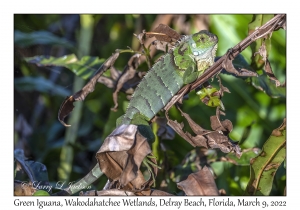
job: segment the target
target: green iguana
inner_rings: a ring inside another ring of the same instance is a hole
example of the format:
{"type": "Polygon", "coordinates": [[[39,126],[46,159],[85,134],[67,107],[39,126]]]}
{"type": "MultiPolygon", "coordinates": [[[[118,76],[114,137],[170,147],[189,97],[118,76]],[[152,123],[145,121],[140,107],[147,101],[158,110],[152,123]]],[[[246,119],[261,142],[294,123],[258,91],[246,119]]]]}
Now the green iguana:
{"type": "MultiPolygon", "coordinates": [[[[179,40],[177,42],[173,48],[156,62],[141,81],[135,91],[124,115],[117,120],[117,126],[133,124],[138,126],[140,133],[147,138],[149,143],[154,136],[148,122],[171,100],[171,99],[184,85],[194,81],[203,74],[205,70],[213,64],[217,48],[218,39],[216,35],[204,30],[189,36],[184,36],[179,40]]],[[[84,186],[89,185],[98,179],[102,174],[98,163],[86,176],[75,184],[76,185],[82,184],[84,186]]],[[[65,190],[71,194],[76,193],[75,189],[69,189],[65,190]]]]}

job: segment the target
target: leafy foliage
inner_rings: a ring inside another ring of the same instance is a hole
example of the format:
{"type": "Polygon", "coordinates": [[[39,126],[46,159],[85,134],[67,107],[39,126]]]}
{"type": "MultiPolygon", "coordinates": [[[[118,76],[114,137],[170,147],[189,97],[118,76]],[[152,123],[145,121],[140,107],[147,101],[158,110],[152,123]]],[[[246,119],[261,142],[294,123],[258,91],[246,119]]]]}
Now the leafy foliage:
{"type": "MultiPolygon", "coordinates": [[[[89,54],[83,54],[75,46],[79,45],[76,35],[81,27],[78,15],[41,15],[15,15],[15,34],[15,77],[15,146],[24,150],[25,155],[46,165],[50,184],[54,185],[59,179],[57,168],[62,149],[66,144],[66,128],[61,125],[57,119],[57,114],[64,98],[81,89],[72,90],[73,78],[81,77],[87,80],[116,49],[123,49],[130,45],[129,52],[140,51],[141,40],[131,35],[139,34],[143,29],[157,33],[167,33],[172,38],[173,31],[166,32],[165,28],[155,29],[154,22],[162,23],[175,29],[179,34],[191,34],[199,31],[199,22],[219,37],[218,55],[221,56],[243,39],[256,27],[262,25],[273,16],[253,15],[173,15],[169,16],[161,15],[94,15],[92,33],[89,54]],[[20,116],[25,116],[23,126],[18,125],[20,116]],[[33,132],[23,132],[30,129],[33,132]],[[27,30],[34,27],[34,31],[27,30]]],[[[265,152],[271,132],[281,124],[286,114],[286,102],[284,85],[286,70],[285,30],[280,29],[265,39],[266,51],[261,50],[262,43],[256,43],[256,48],[248,47],[234,60],[233,65],[255,71],[261,76],[246,80],[226,74],[220,74],[222,85],[229,90],[230,94],[225,91],[221,102],[226,110],[226,116],[218,116],[223,122],[225,117],[232,122],[232,130],[229,135],[230,140],[238,141],[242,151],[240,160],[231,154],[226,155],[219,150],[215,150],[193,147],[179,136],[174,134],[170,127],[160,121],[153,123],[152,129],[160,131],[156,135],[156,141],[152,146],[152,150],[157,159],[157,163],[162,169],[157,172],[156,189],[144,193],[150,195],[168,195],[172,193],[182,194],[186,192],[177,187],[176,182],[186,183],[185,179],[191,181],[190,174],[207,173],[207,168],[214,172],[216,189],[225,189],[227,195],[243,195],[247,185],[253,183],[253,170],[257,171],[253,162],[261,149],[265,152]],[[273,74],[265,73],[268,59],[273,74]],[[274,74],[279,83],[274,80],[274,74]]],[[[78,121],[78,129],[73,131],[76,141],[66,145],[73,148],[72,163],[66,166],[72,170],[68,179],[73,181],[81,179],[96,163],[95,155],[106,137],[115,129],[116,119],[123,114],[128,103],[128,97],[147,68],[164,52],[156,52],[151,43],[155,38],[162,42],[169,38],[153,36],[153,34],[147,34],[148,38],[143,43],[145,56],[140,60],[140,65],[134,60],[130,60],[130,54],[122,53],[116,61],[114,67],[102,75],[102,84],[96,84],[88,96],[84,96],[85,100],[82,104],[78,121]],[[128,81],[125,88],[119,88],[117,96],[113,96],[113,89],[121,75],[134,70],[134,80],[128,81]],[[115,113],[109,109],[116,107],[115,98],[119,104],[115,113]]],[[[190,92],[188,100],[184,100],[181,113],[173,106],[169,111],[170,118],[185,122],[184,113],[204,129],[212,128],[210,118],[216,115],[215,108],[202,104],[195,92],[190,92]]],[[[283,195],[285,188],[285,167],[276,167],[277,175],[265,185],[269,190],[264,195],[283,195]]],[[[202,94],[203,98],[208,97],[208,103],[220,103],[219,97],[213,98],[219,84],[216,79],[211,81],[212,89],[202,94]]],[[[91,187],[106,195],[116,195],[121,192],[112,191],[100,191],[106,183],[106,177],[103,177],[91,187]]],[[[191,132],[193,128],[185,127],[186,131],[191,132]]],[[[162,51],[169,45],[163,45],[162,51]]],[[[144,177],[151,176],[145,172],[144,177]]],[[[281,155],[281,162],[285,159],[281,155]]]]}
{"type": "Polygon", "coordinates": [[[104,61],[104,59],[100,59],[96,57],[85,56],[83,57],[79,60],[77,59],[76,55],[72,54],[68,55],[65,55],[61,57],[55,58],[51,56],[49,57],[41,56],[37,56],[29,58],[25,58],[26,62],[35,64],[39,66],[62,66],[66,68],[71,70],[76,75],[85,79],[89,78],[101,65],[104,61]]]}
{"type": "Polygon", "coordinates": [[[19,46],[25,48],[34,45],[42,44],[43,45],[61,45],[67,48],[73,48],[73,44],[69,41],[64,38],[61,38],[56,36],[52,33],[47,31],[37,31],[29,33],[25,33],[17,30],[15,30],[14,35],[14,43],[19,46]]]}
{"type": "Polygon", "coordinates": [[[265,143],[263,147],[262,152],[257,157],[253,158],[250,162],[251,165],[250,180],[247,187],[246,192],[247,195],[269,195],[272,188],[272,182],[277,170],[281,164],[285,160],[286,154],[286,123],[285,118],[283,124],[277,129],[275,129],[270,137],[265,143]]]}

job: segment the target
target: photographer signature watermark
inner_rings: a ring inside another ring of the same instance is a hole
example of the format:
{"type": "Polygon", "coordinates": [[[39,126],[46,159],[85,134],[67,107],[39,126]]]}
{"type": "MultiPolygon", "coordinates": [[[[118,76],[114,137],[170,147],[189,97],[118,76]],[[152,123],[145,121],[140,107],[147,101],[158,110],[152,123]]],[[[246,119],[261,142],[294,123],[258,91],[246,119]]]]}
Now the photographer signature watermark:
{"type": "Polygon", "coordinates": [[[48,192],[48,193],[52,191],[52,189],[63,190],[75,189],[79,190],[86,189],[91,189],[92,187],[90,185],[86,186],[85,185],[81,183],[76,183],[74,180],[73,182],[59,181],[53,184],[54,183],[49,184],[41,181],[35,181],[33,182],[22,182],[21,184],[22,188],[31,188],[37,190],[43,190],[48,192]]]}

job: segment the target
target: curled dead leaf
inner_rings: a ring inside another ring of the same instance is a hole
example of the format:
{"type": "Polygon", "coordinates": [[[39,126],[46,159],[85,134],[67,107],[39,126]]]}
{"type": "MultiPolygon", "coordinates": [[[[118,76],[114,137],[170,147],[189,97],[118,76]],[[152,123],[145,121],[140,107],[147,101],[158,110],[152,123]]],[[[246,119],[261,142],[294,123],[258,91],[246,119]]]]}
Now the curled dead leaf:
{"type": "Polygon", "coordinates": [[[101,76],[100,78],[99,76],[98,82],[103,84],[109,88],[114,88],[115,85],[113,80],[107,77],[103,76],[101,76]]]}
{"type": "Polygon", "coordinates": [[[218,107],[216,110],[216,115],[210,117],[211,124],[211,128],[215,131],[220,131],[224,134],[227,135],[232,131],[233,127],[233,126],[230,120],[227,119],[223,121],[220,120],[220,116],[221,114],[225,115],[224,114],[218,107]]]}
{"type": "Polygon", "coordinates": [[[63,102],[60,107],[58,115],[58,120],[65,126],[72,126],[67,124],[64,121],[65,117],[69,115],[72,111],[74,107],[73,102],[78,101],[83,101],[88,94],[94,91],[95,86],[99,79],[106,70],[112,66],[118,57],[119,56],[119,52],[117,49],[116,52],[104,62],[94,75],[86,85],[80,90],[74,94],[70,96],[67,97],[63,102]]]}
{"type": "Polygon", "coordinates": [[[152,190],[154,189],[144,191],[134,192],[122,190],[116,189],[111,189],[107,190],[97,191],[93,190],[84,192],[82,190],[79,195],[82,196],[174,196],[171,194],[163,191],[157,190],[152,190]]]}
{"type": "Polygon", "coordinates": [[[32,196],[36,191],[36,187],[35,189],[31,182],[27,183],[16,180],[14,182],[14,196],[32,196]]]}
{"type": "Polygon", "coordinates": [[[172,42],[176,41],[180,39],[180,35],[174,30],[168,26],[163,24],[158,24],[160,25],[151,31],[153,32],[148,32],[146,33],[146,37],[150,38],[155,37],[157,40],[167,42],[172,42]]]}
{"type": "Polygon", "coordinates": [[[74,97],[72,96],[68,96],[63,102],[60,107],[59,111],[58,116],[59,121],[66,127],[70,127],[71,125],[66,124],[64,121],[65,117],[67,116],[71,113],[74,108],[73,102],[75,102],[74,97]]]}
{"type": "Polygon", "coordinates": [[[152,42],[152,45],[155,46],[156,49],[164,52],[167,53],[169,50],[170,49],[174,46],[173,45],[167,42],[159,41],[160,40],[156,40],[152,42]]]}
{"type": "Polygon", "coordinates": [[[283,86],[284,86],[284,84],[282,85],[279,80],[278,80],[274,74],[270,63],[268,59],[267,59],[265,63],[264,69],[266,73],[270,79],[271,80],[275,82],[276,87],[283,86]]]}
{"type": "Polygon", "coordinates": [[[137,72],[136,70],[139,64],[139,62],[140,54],[135,54],[130,58],[126,67],[123,73],[118,80],[116,86],[115,90],[113,94],[114,108],[113,106],[112,111],[117,111],[118,105],[118,94],[120,90],[121,90],[125,83],[134,78],[137,72]]]}
{"type": "Polygon", "coordinates": [[[136,195],[151,196],[175,196],[172,194],[168,193],[164,191],[152,189],[145,191],[143,191],[135,193],[136,195]]]}
{"type": "Polygon", "coordinates": [[[198,172],[190,174],[187,179],[178,183],[177,182],[177,187],[185,192],[185,194],[190,196],[192,195],[196,196],[194,195],[201,196],[199,195],[211,196],[215,196],[219,195],[219,192],[216,185],[212,174],[209,169],[205,166],[203,169],[198,171],[198,172]]]}
{"type": "Polygon", "coordinates": [[[193,146],[203,147],[207,148],[220,149],[223,153],[228,153],[232,151],[236,154],[237,158],[241,156],[241,150],[237,143],[233,142],[228,136],[232,129],[232,125],[231,121],[227,120],[221,121],[219,119],[219,115],[223,113],[218,107],[216,115],[211,117],[211,125],[213,130],[208,130],[203,128],[199,125],[193,121],[189,115],[185,113],[177,106],[178,110],[180,111],[182,116],[186,119],[190,127],[197,136],[194,136],[188,132],[184,132],[183,129],[184,125],[179,123],[175,121],[170,120],[166,111],[166,116],[168,120],[168,124],[183,138],[187,141],[193,146]]]}
{"type": "Polygon", "coordinates": [[[224,92],[231,93],[229,89],[226,87],[222,85],[221,79],[219,75],[215,76],[218,78],[220,90],[219,89],[219,94],[222,98],[224,94],[224,92]]]}
{"type": "Polygon", "coordinates": [[[234,74],[238,76],[244,76],[249,77],[253,76],[257,76],[259,75],[255,72],[248,70],[244,68],[239,68],[239,70],[235,69],[232,62],[233,60],[234,59],[230,59],[231,52],[229,50],[226,56],[226,59],[223,61],[222,66],[227,72],[234,74]]]}
{"type": "MultiPolygon", "coordinates": [[[[114,130],[104,141],[101,147],[97,153],[96,157],[100,166],[101,171],[106,175],[111,183],[111,186],[115,186],[116,188],[121,189],[132,191],[140,191],[146,188],[149,188],[153,183],[152,176],[146,181],[143,175],[140,170],[141,163],[147,155],[151,153],[151,149],[148,143],[146,138],[140,134],[138,130],[138,126],[134,125],[121,125],[114,130]]],[[[156,164],[155,159],[150,159],[154,164],[156,164]]],[[[153,169],[154,170],[154,174],[156,177],[157,170],[153,169]]]]}
{"type": "Polygon", "coordinates": [[[227,153],[231,152],[232,150],[232,144],[228,141],[228,137],[224,136],[224,135],[217,132],[212,132],[211,134],[207,135],[208,143],[209,147],[215,149],[220,149],[222,152],[227,153]]]}

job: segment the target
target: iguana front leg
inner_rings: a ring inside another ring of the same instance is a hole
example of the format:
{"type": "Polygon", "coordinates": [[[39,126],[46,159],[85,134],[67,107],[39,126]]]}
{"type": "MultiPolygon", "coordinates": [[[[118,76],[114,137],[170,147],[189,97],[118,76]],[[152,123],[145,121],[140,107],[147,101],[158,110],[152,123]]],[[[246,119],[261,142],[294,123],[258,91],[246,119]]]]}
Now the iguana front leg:
{"type": "MultiPolygon", "coordinates": [[[[138,126],[138,132],[146,138],[148,143],[151,145],[155,140],[155,136],[149,124],[150,119],[143,115],[139,113],[136,113],[130,123],[138,126]]],[[[155,176],[152,168],[155,167],[160,168],[158,165],[153,163],[150,159],[156,158],[155,156],[151,155],[147,155],[143,160],[142,162],[144,166],[146,166],[147,169],[152,176],[153,178],[154,184],[155,182],[155,176]]],[[[120,122],[119,118],[116,122],[120,122]]]]}
{"type": "MultiPolygon", "coordinates": [[[[139,125],[138,128],[138,132],[144,136],[146,139],[147,137],[147,141],[149,144],[154,142],[155,138],[155,136],[150,126],[148,125],[139,125]]],[[[158,165],[153,163],[151,160],[152,158],[156,159],[156,157],[152,155],[147,155],[143,160],[142,162],[143,164],[147,169],[153,178],[154,186],[155,184],[155,176],[153,171],[153,167],[155,167],[159,169],[161,169],[158,165]]]]}
{"type": "Polygon", "coordinates": [[[155,164],[149,159],[154,159],[152,158],[156,159],[156,157],[152,155],[147,155],[144,159],[142,163],[145,165],[150,174],[153,179],[154,186],[155,188],[155,175],[152,169],[154,167],[159,168],[157,169],[161,169],[161,167],[160,167],[156,164],[155,164]]]}
{"type": "Polygon", "coordinates": [[[199,73],[195,67],[195,65],[192,65],[188,67],[185,71],[183,75],[183,80],[184,84],[188,84],[196,80],[198,77],[200,73],[200,71],[199,73]]]}

